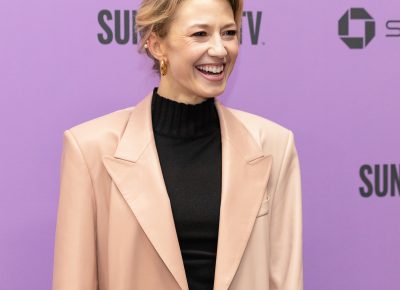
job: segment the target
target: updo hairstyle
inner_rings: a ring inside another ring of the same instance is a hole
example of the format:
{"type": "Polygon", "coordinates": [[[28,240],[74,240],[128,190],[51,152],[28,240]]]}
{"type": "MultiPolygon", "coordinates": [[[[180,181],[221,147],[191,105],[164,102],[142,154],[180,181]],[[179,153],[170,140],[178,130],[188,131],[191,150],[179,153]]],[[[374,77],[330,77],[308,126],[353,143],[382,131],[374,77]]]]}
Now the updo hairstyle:
{"type": "MultiPolygon", "coordinates": [[[[160,74],[160,64],[158,60],[152,56],[148,49],[144,49],[145,42],[149,39],[151,32],[155,32],[160,38],[164,38],[167,34],[169,29],[169,25],[172,21],[178,6],[186,0],[143,0],[136,14],[135,20],[136,26],[135,25],[136,32],[140,34],[139,51],[141,53],[145,52],[154,62],[153,69],[160,74]]],[[[237,27],[240,29],[243,9],[243,0],[227,0],[232,8],[232,9],[237,27]]]]}

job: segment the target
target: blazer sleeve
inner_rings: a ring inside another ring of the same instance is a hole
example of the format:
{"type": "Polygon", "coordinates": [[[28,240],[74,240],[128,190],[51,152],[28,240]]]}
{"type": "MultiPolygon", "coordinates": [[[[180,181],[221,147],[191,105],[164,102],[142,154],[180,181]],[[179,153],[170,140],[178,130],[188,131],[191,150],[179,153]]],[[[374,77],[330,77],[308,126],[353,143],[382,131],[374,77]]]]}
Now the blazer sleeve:
{"type": "Polygon", "coordinates": [[[288,141],[286,147],[279,175],[275,192],[272,201],[271,210],[270,233],[270,268],[269,278],[270,290],[303,290],[303,273],[302,250],[302,200],[300,168],[296,147],[295,146],[293,133],[289,131],[288,141]]]}
{"type": "Polygon", "coordinates": [[[94,290],[98,288],[97,275],[96,240],[96,218],[94,192],[89,170],[79,146],[70,129],[66,130],[63,137],[63,145],[60,170],[60,188],[58,208],[56,228],[54,254],[54,262],[52,288],[54,290],[94,290]]]}

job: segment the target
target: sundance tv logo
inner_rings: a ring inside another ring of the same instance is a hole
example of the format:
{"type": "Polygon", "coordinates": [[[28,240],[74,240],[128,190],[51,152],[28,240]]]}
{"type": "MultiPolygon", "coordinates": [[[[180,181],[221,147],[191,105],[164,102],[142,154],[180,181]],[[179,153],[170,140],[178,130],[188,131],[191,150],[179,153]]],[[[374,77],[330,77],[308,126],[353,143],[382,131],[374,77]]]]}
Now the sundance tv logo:
{"type": "Polygon", "coordinates": [[[364,185],[359,187],[359,192],[362,197],[371,197],[373,194],[379,197],[392,196],[390,197],[400,196],[400,165],[394,164],[363,164],[359,170],[359,174],[361,181],[364,185]]]}
{"type": "MultiPolygon", "coordinates": [[[[349,48],[354,49],[363,49],[373,40],[375,36],[376,26],[376,22],[374,18],[369,14],[365,8],[351,8],[346,11],[338,21],[338,32],[339,36],[342,40],[349,48]],[[350,35],[350,28],[352,23],[357,21],[363,21],[364,24],[362,36],[350,35]]],[[[388,38],[400,38],[400,20],[395,20],[391,19],[386,21],[386,29],[387,33],[385,36],[388,38]]]]}
{"type": "MultiPolygon", "coordinates": [[[[114,43],[120,45],[132,44],[137,46],[139,38],[138,34],[135,30],[135,24],[136,10],[115,10],[113,11],[105,9],[98,12],[97,20],[101,31],[97,34],[97,38],[100,44],[106,45],[114,43]]],[[[262,27],[262,11],[244,11],[243,16],[242,27],[240,28],[239,35],[240,45],[243,42],[253,45],[259,45],[260,28],[262,27]],[[243,39],[242,34],[242,30],[246,30],[247,33],[250,39],[243,39]]],[[[260,43],[263,45],[266,43],[262,42],[260,43]]]]}

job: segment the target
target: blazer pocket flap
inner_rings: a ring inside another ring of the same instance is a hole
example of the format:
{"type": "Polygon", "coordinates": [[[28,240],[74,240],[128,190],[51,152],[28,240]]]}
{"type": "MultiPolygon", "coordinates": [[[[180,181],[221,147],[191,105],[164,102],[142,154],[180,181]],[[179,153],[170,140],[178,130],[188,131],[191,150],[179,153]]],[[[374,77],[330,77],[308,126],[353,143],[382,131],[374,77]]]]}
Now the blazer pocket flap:
{"type": "Polygon", "coordinates": [[[258,217],[265,215],[269,213],[269,201],[270,199],[268,195],[267,195],[266,199],[264,199],[261,203],[260,209],[259,210],[257,214],[257,218],[258,217]]]}

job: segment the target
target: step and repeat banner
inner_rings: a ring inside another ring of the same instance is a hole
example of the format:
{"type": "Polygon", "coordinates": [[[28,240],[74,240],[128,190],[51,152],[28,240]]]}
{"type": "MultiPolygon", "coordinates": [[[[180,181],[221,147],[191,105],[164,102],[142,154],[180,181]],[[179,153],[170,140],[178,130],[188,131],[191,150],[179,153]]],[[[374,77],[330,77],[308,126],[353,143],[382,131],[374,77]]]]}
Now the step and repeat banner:
{"type": "MultiPolygon", "coordinates": [[[[225,105],[260,115],[291,129],[294,133],[302,170],[303,204],[304,277],[306,290],[398,290],[400,284],[398,267],[400,259],[400,128],[400,4],[399,0],[367,1],[333,1],[245,0],[239,57],[225,93],[218,97],[225,105]]],[[[0,3],[2,20],[0,58],[1,83],[0,92],[1,165],[0,224],[0,289],[51,289],[54,240],[59,189],[59,169],[63,131],[79,123],[137,103],[158,84],[158,77],[151,69],[152,64],[146,56],[138,53],[138,35],[134,32],[135,16],[139,1],[113,0],[16,1],[0,3]]]]}

